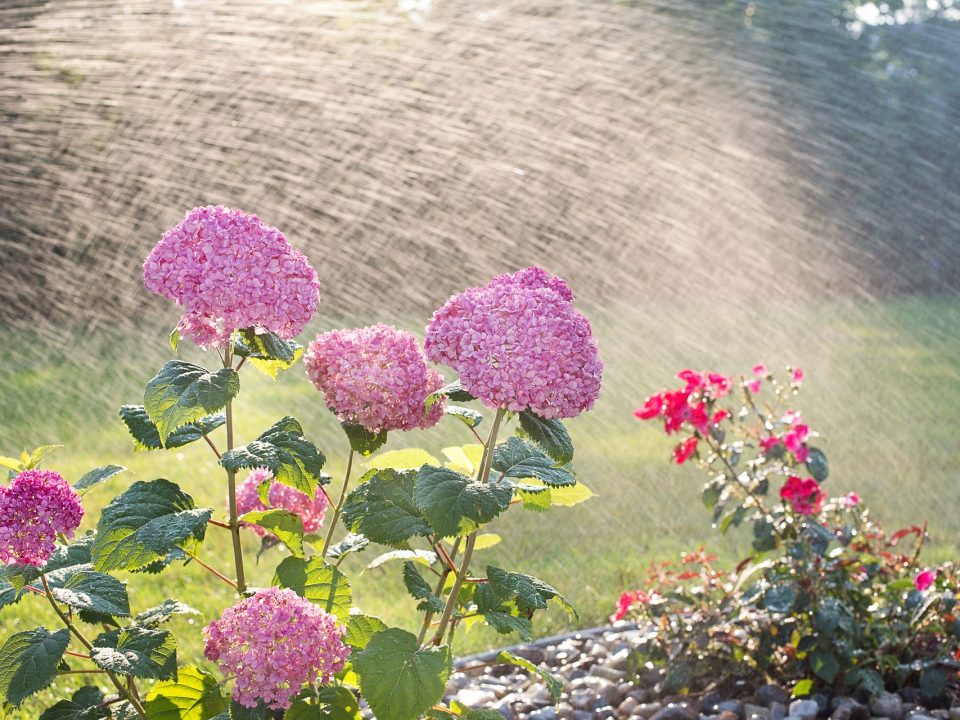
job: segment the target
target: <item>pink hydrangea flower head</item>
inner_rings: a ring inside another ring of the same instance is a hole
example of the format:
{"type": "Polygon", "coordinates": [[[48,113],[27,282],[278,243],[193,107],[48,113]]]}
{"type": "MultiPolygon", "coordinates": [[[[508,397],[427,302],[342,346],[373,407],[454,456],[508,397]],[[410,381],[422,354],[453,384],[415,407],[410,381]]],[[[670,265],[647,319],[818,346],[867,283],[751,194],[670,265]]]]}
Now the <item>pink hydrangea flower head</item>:
{"type": "Polygon", "coordinates": [[[446,364],[457,371],[463,388],[491,407],[517,411],[529,409],[546,418],[573,417],[592,407],[599,394],[603,367],[589,321],[572,306],[572,294],[566,283],[538,268],[528,268],[515,273],[497,276],[485,286],[470,288],[450,298],[433,316],[427,328],[425,346],[428,357],[434,362],[446,364]]]}
{"type": "Polygon", "coordinates": [[[286,709],[303,684],[316,681],[325,685],[342,669],[350,649],[342,642],[343,629],[335,617],[287,588],[270,587],[244,599],[225,610],[219,620],[212,621],[205,629],[205,658],[218,663],[223,673],[236,676],[232,699],[246,707],[256,707],[259,700],[274,710],[286,709]]]}
{"type": "Polygon", "coordinates": [[[84,513],[79,497],[60,474],[52,471],[33,469],[19,473],[7,487],[0,487],[0,560],[7,564],[20,563],[39,567],[44,565],[54,551],[58,532],[70,538],[79,525],[84,513]]]}
{"type": "MultiPolygon", "coordinates": [[[[301,517],[306,533],[315,533],[323,523],[328,500],[319,485],[313,499],[296,489],[280,483],[273,483],[268,493],[269,508],[287,510],[301,517]]],[[[258,493],[258,487],[274,476],[268,468],[254,468],[237,488],[237,509],[239,514],[255,511],[262,511],[268,509],[263,503],[258,493]]],[[[270,535],[268,531],[258,525],[247,525],[247,527],[260,537],[270,535]]]]}
{"type": "Polygon", "coordinates": [[[817,481],[813,478],[802,479],[797,476],[790,476],[780,491],[780,497],[792,507],[797,513],[808,516],[820,512],[824,499],[824,495],[817,481]]]}
{"type": "Polygon", "coordinates": [[[444,385],[444,380],[439,372],[427,366],[424,354],[413,335],[383,323],[358,329],[336,330],[319,335],[309,345],[304,355],[304,362],[309,378],[324,395],[327,407],[334,411],[342,422],[359,424],[371,432],[425,428],[436,424],[443,412],[442,404],[438,403],[425,412],[424,398],[444,385]]]}
{"type": "Polygon", "coordinates": [[[917,574],[914,583],[915,586],[918,591],[923,592],[930,588],[934,584],[937,574],[935,570],[925,569],[917,574]]]}
{"type": "Polygon", "coordinates": [[[219,206],[208,206],[191,209],[177,226],[167,232],[150,253],[144,265],[144,284],[148,290],[174,301],[183,308],[184,313],[178,328],[183,335],[203,347],[225,345],[234,330],[257,326],[288,339],[298,335],[314,313],[319,297],[319,283],[316,273],[303,255],[292,247],[280,231],[263,223],[257,216],[219,206]]]}

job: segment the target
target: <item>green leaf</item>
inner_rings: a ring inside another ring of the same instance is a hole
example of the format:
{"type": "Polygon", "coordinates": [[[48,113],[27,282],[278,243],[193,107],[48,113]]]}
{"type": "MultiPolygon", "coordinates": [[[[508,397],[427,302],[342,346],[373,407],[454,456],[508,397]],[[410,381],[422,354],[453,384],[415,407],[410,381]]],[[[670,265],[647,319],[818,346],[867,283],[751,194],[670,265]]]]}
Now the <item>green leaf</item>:
{"type": "Polygon", "coordinates": [[[928,700],[933,700],[942,696],[946,690],[947,682],[947,674],[945,669],[940,666],[934,666],[925,668],[920,677],[919,684],[923,697],[928,700]]]}
{"type": "Polygon", "coordinates": [[[277,568],[273,584],[293,589],[297,593],[335,616],[342,622],[347,622],[352,604],[352,592],[346,576],[336,568],[326,564],[318,557],[307,559],[288,557],[283,560],[277,568]]]}
{"type": "Polygon", "coordinates": [[[538,449],[516,437],[510,437],[507,441],[497,446],[494,451],[492,467],[504,477],[521,478],[538,478],[548,485],[553,486],[573,485],[577,480],[569,469],[557,466],[555,462],[538,449]]]}
{"type": "Polygon", "coordinates": [[[567,465],[572,461],[574,454],[574,449],[571,438],[561,421],[557,419],[545,419],[529,410],[520,412],[519,419],[521,428],[529,438],[559,465],[567,465]]]}
{"type": "Polygon", "coordinates": [[[425,400],[425,409],[428,411],[438,402],[446,398],[458,402],[467,402],[477,399],[472,395],[463,389],[459,380],[456,381],[441,388],[427,396],[425,400]]]}
{"type": "Polygon", "coordinates": [[[797,598],[797,588],[795,583],[790,581],[773,584],[764,593],[763,603],[765,608],[771,612],[778,613],[789,613],[793,608],[797,598]]]}
{"type": "Polygon", "coordinates": [[[74,490],[81,494],[85,491],[96,485],[105,481],[111,477],[126,470],[126,467],[117,465],[107,465],[90,471],[84,474],[73,486],[74,490]]]}
{"type": "Polygon", "coordinates": [[[126,617],[130,615],[129,602],[125,584],[110,575],[94,571],[90,564],[83,564],[50,571],[47,575],[52,594],[56,600],[77,610],[90,611],[104,615],[126,617]]]}
{"type": "Polygon", "coordinates": [[[487,577],[491,588],[502,601],[513,600],[521,612],[531,612],[538,609],[546,609],[548,600],[555,598],[568,613],[574,617],[579,617],[576,611],[570,604],[556,589],[544,582],[532,576],[520,573],[513,573],[494,566],[487,566],[487,577]]]}
{"type": "Polygon", "coordinates": [[[365,648],[372,636],[388,627],[378,618],[360,614],[351,614],[346,624],[346,632],[343,640],[355,650],[359,650],[365,648]]]}
{"type": "Polygon", "coordinates": [[[443,611],[444,603],[434,594],[432,589],[419,572],[413,562],[406,561],[403,568],[403,579],[405,587],[411,596],[415,599],[421,600],[417,607],[418,610],[428,610],[438,613],[443,611]]]}
{"type": "Polygon", "coordinates": [[[31,630],[17,633],[9,637],[0,648],[0,694],[15,707],[19,707],[25,698],[49,686],[55,678],[58,666],[68,645],[70,634],[66,628],[52,633],[41,627],[31,630]]]}
{"type": "Polygon", "coordinates": [[[361,425],[353,423],[341,423],[341,426],[348,439],[351,449],[365,457],[369,456],[381,448],[387,442],[387,431],[383,430],[377,433],[373,433],[369,431],[361,425]]]}
{"type": "Polygon", "coordinates": [[[330,546],[327,551],[327,557],[331,558],[338,561],[348,554],[355,552],[360,552],[366,548],[369,544],[369,539],[362,534],[350,533],[339,542],[330,546]]]}
{"type": "Polygon", "coordinates": [[[848,674],[846,679],[850,684],[858,685],[866,690],[872,695],[879,695],[885,691],[885,684],[883,678],[878,671],[872,668],[858,667],[848,674]]]}
{"type": "Polygon", "coordinates": [[[259,700],[256,707],[247,707],[242,705],[235,700],[231,700],[230,705],[229,716],[230,720],[273,720],[275,716],[274,711],[265,705],[263,701],[259,700]]]}
{"type": "Polygon", "coordinates": [[[829,472],[829,464],[826,455],[820,448],[814,447],[810,447],[808,457],[805,463],[808,470],[818,483],[822,483],[828,478],[829,472]]]}
{"type": "Polygon", "coordinates": [[[31,469],[37,467],[45,456],[64,446],[57,444],[41,446],[33,450],[28,457],[24,459],[24,469],[31,469]]]}
{"type": "Polygon", "coordinates": [[[253,365],[276,380],[279,372],[290,368],[300,359],[304,350],[302,346],[293,341],[285,340],[271,332],[257,332],[255,328],[247,328],[240,331],[234,346],[236,354],[242,357],[247,357],[253,365]]]}
{"type": "Polygon", "coordinates": [[[791,694],[792,697],[796,698],[809,696],[812,692],[814,685],[814,681],[811,679],[803,679],[796,683],[791,694]]]}
{"type": "Polygon", "coordinates": [[[359,676],[361,692],[376,716],[391,720],[414,720],[441,699],[452,668],[448,646],[420,648],[415,636],[403,630],[392,628],[375,634],[364,649],[353,657],[354,668],[359,676]]]}
{"type": "Polygon", "coordinates": [[[437,562],[438,558],[434,552],[420,549],[413,550],[405,549],[399,549],[383,553],[367,564],[366,569],[374,569],[388,562],[396,560],[411,560],[429,567],[437,562]]]}
{"type": "Polygon", "coordinates": [[[555,703],[559,703],[564,687],[562,680],[557,676],[538,667],[528,660],[507,651],[501,651],[497,656],[497,660],[502,663],[509,663],[524,669],[539,676],[544,682],[554,700],[555,703]]]}
{"type": "Polygon", "coordinates": [[[94,663],[106,670],[139,678],[165,680],[175,678],[177,674],[176,651],[176,640],[170,631],[134,626],[101,633],[93,642],[93,648],[90,654],[94,663]]]}
{"type": "Polygon", "coordinates": [[[191,496],[185,493],[175,484],[163,479],[148,482],[138,481],[105,508],[98,523],[96,538],[91,548],[91,557],[94,568],[100,572],[119,569],[134,570],[166,558],[168,553],[176,548],[192,549],[204,539],[207,522],[213,513],[211,509],[197,509],[191,496]]]}
{"type": "Polygon", "coordinates": [[[157,683],[144,698],[144,707],[150,720],[209,720],[219,713],[226,712],[229,706],[214,676],[193,666],[185,666],[178,669],[176,681],[157,683]]]}
{"type": "Polygon", "coordinates": [[[533,629],[532,622],[528,618],[501,611],[489,611],[482,614],[485,621],[499,634],[508,634],[515,632],[519,634],[522,640],[527,641],[531,640],[533,636],[533,629]]]}
{"type": "Polygon", "coordinates": [[[467,534],[493,519],[509,507],[513,492],[511,487],[478,482],[447,468],[426,465],[420,469],[415,485],[414,496],[417,507],[439,537],[450,537],[467,534]]]}
{"type": "Polygon", "coordinates": [[[444,414],[457,418],[471,428],[475,428],[480,425],[483,419],[483,415],[479,412],[472,409],[459,406],[453,406],[449,405],[444,407],[444,414]]]}
{"type": "Polygon", "coordinates": [[[139,405],[124,405],[119,409],[119,414],[134,440],[135,451],[146,450],[172,449],[183,446],[200,439],[214,430],[225,424],[225,414],[221,413],[203,417],[195,422],[180,427],[167,438],[165,443],[161,443],[159,432],[155,424],[150,419],[144,407],[139,405]]]}
{"type": "Polygon", "coordinates": [[[171,348],[176,354],[181,340],[181,334],[179,328],[175,327],[169,334],[168,339],[171,348]]]}
{"type": "Polygon", "coordinates": [[[147,384],[144,397],[144,407],[150,419],[156,426],[162,443],[166,444],[167,437],[179,427],[199,420],[205,416],[223,409],[229,401],[236,397],[240,389],[239,376],[233,368],[225,368],[212,372],[194,364],[179,360],[170,360],[147,384]]]}
{"type": "Polygon", "coordinates": [[[755,521],[753,527],[753,533],[754,537],[752,543],[753,549],[758,552],[763,552],[777,548],[777,537],[775,529],[772,523],[764,517],[755,521]]]}
{"type": "Polygon", "coordinates": [[[551,492],[545,488],[542,490],[517,490],[517,497],[522,501],[524,509],[539,512],[547,511],[552,505],[551,492]]]}
{"type": "Polygon", "coordinates": [[[105,701],[105,695],[100,689],[94,686],[81,686],[73,695],[71,700],[61,700],[41,714],[39,720],[98,720],[112,717],[110,707],[97,707],[105,701]]]}
{"type": "Polygon", "coordinates": [[[409,449],[394,450],[381,453],[365,461],[367,467],[371,469],[385,469],[390,468],[396,470],[417,470],[425,464],[439,464],[437,458],[421,448],[407,448],[409,449]]]}
{"type": "Polygon", "coordinates": [[[149,628],[153,628],[169,620],[175,615],[189,614],[192,615],[200,615],[199,611],[188,605],[179,601],[171,599],[166,599],[159,605],[139,613],[131,621],[133,625],[149,628]]]}
{"type": "Polygon", "coordinates": [[[827,650],[817,649],[812,652],[810,656],[810,665],[815,675],[828,683],[832,683],[839,671],[839,663],[833,654],[827,650]]]}
{"type": "Polygon", "coordinates": [[[316,694],[317,704],[308,704],[304,698],[298,698],[284,714],[284,720],[359,720],[359,705],[352,691],[345,687],[339,686],[326,686],[318,689],[316,694]]]}
{"type": "Polygon", "coordinates": [[[304,557],[303,538],[305,532],[302,519],[299,515],[284,509],[272,509],[268,510],[248,512],[239,519],[245,523],[259,526],[267,530],[279,539],[291,552],[296,557],[304,557]]]}
{"type": "Polygon", "coordinates": [[[371,471],[365,475],[360,484],[348,497],[344,505],[342,516],[344,524],[352,531],[361,533],[374,543],[396,546],[415,536],[426,536],[433,531],[420,514],[414,499],[414,489],[417,473],[413,471],[400,471],[385,469],[371,471]]]}
{"type": "Polygon", "coordinates": [[[317,486],[330,481],[322,472],[325,458],[315,445],[305,438],[300,423],[291,417],[285,417],[272,426],[251,443],[224,453],[219,463],[228,470],[235,471],[260,467],[267,467],[272,471],[275,481],[297,489],[310,497],[314,496],[317,486]]]}

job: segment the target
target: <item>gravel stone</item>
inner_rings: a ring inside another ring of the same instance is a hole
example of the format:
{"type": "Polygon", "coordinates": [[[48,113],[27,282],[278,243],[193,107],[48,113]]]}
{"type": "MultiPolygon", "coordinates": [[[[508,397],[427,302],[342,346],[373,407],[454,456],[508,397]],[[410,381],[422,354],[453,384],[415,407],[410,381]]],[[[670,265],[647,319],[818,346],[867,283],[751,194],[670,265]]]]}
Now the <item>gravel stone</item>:
{"type": "Polygon", "coordinates": [[[759,687],[754,694],[754,700],[757,704],[769,707],[774,703],[779,703],[785,705],[790,702],[790,696],[789,692],[780,686],[775,684],[767,684],[759,687]]]}
{"type": "Polygon", "coordinates": [[[660,703],[654,702],[642,703],[634,710],[633,715],[639,717],[650,718],[663,710],[663,706],[660,703]]]}
{"type": "Polygon", "coordinates": [[[818,703],[814,700],[810,699],[798,699],[791,703],[789,707],[789,717],[793,717],[799,720],[815,720],[820,710],[818,703]]]}
{"type": "Polygon", "coordinates": [[[743,707],[743,716],[748,720],[769,720],[770,716],[770,712],[768,708],[759,704],[746,703],[743,707]]]}
{"type": "Polygon", "coordinates": [[[696,715],[685,708],[678,705],[669,705],[652,716],[651,720],[695,720],[696,715]]]}
{"type": "Polygon", "coordinates": [[[891,720],[902,720],[903,714],[903,703],[899,695],[894,693],[884,692],[871,698],[869,705],[870,710],[873,716],[880,716],[888,718],[891,720]]]}

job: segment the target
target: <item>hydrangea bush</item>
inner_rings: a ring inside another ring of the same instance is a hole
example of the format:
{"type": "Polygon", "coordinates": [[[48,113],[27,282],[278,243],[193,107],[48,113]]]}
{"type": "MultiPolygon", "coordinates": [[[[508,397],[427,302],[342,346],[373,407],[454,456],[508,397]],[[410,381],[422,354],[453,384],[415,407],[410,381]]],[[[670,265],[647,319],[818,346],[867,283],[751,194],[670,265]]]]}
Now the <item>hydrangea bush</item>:
{"type": "MultiPolygon", "coordinates": [[[[383,720],[472,717],[470,707],[440,705],[452,662],[450,646],[456,627],[482,622],[502,633],[531,638],[533,617],[551,602],[575,611],[552,585],[512,568],[474,567],[475,552],[499,537],[481,530],[507,510],[572,504],[590,495],[577,485],[571,440],[561,421],[591,408],[599,393],[602,366],[589,324],[574,308],[567,283],[532,267],[453,296],[430,320],[425,353],[413,335],[385,325],[323,333],[303,348],[294,339],[315,312],[319,296],[318,275],[280,232],[246,213],[217,206],[194,209],[154,247],[144,266],[144,286],[184,309],[169,344],[190,340],[220,360],[213,369],[171,359],[147,382],[142,404],[123,405],[119,413],[138,450],[161,451],[203,441],[222,466],[227,513],[196,506],[189,489],[164,479],[135,482],[106,506],[92,531],[71,541],[83,515],[82,495],[125,469],[117,464],[96,468],[70,485],[57,473],[36,468],[50,448],[1,460],[12,480],[0,490],[0,604],[47,603],[62,626],[19,631],[0,646],[0,696],[12,707],[73,672],[104,684],[86,686],[43,712],[41,720],[147,718],[154,720],[212,720],[269,718],[347,720],[358,718],[361,699],[383,720]],[[346,470],[336,501],[327,490],[326,458],[294,417],[281,418],[254,438],[236,438],[233,419],[243,369],[257,368],[275,377],[303,358],[308,376],[345,432],[346,470]],[[167,619],[192,612],[188,598],[168,600],[156,608],[138,608],[121,577],[128,573],[170,574],[192,561],[235,590],[237,601],[204,626],[205,656],[221,674],[182,662],[167,619]],[[412,629],[392,627],[354,606],[350,580],[339,567],[346,556],[380,545],[387,550],[370,565],[396,561],[421,619],[412,629]],[[446,417],[463,426],[471,443],[445,450],[451,462],[443,463],[421,450],[381,452],[389,432],[432,427],[446,417]],[[250,531],[282,555],[269,588],[248,587],[241,533],[250,531]],[[204,557],[204,539],[216,531],[230,534],[233,550],[232,574],[219,571],[215,557],[204,557]],[[459,372],[459,380],[446,384],[432,360],[459,372]],[[459,405],[479,400],[491,413],[459,405]]],[[[501,660],[537,670],[524,660],[504,653],[501,660]]]]}
{"type": "Polygon", "coordinates": [[[652,623],[653,629],[638,660],[666,669],[661,686],[665,692],[704,687],[719,680],[746,680],[752,686],[769,677],[790,685],[798,697],[823,689],[877,693],[916,684],[928,704],[940,701],[960,670],[960,621],[954,614],[960,577],[952,563],[928,568],[920,560],[927,527],[913,526],[888,535],[873,518],[856,492],[831,498],[825,488],[830,469],[824,451],[813,444],[818,436],[794,408],[804,377],[802,370],[788,368],[786,378],[778,379],[761,363],[739,380],[716,373],[680,372],[681,387],[651,395],[635,413],[637,418],[660,423],[667,434],[678,438],[672,457],[677,464],[694,463],[708,475],[701,495],[714,525],[722,532],[745,525],[751,538],[752,553],[732,571],[718,569],[715,556],[700,550],[682,555],[680,561],[651,564],[642,587],[621,594],[612,620],[632,616],[652,623]]]}

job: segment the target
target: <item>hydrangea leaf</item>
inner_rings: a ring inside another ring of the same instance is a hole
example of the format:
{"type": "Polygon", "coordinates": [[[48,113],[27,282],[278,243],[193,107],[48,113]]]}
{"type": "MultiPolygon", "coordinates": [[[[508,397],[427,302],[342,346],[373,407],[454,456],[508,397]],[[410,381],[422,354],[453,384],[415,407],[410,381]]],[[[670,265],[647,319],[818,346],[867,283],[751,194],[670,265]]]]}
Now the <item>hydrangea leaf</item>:
{"type": "Polygon", "coordinates": [[[230,720],[274,720],[275,716],[274,711],[265,705],[261,699],[255,707],[249,707],[242,705],[235,700],[230,701],[229,716],[230,720]]]}
{"type": "Polygon", "coordinates": [[[329,478],[321,471],[326,459],[315,445],[305,438],[300,423],[291,417],[285,417],[272,426],[251,443],[224,453],[220,461],[221,465],[228,470],[235,471],[260,467],[270,468],[276,481],[294,488],[311,497],[315,494],[317,486],[329,482],[329,478]]]}
{"type": "Polygon", "coordinates": [[[91,564],[82,564],[58,569],[48,572],[47,577],[53,595],[56,600],[77,610],[88,611],[109,616],[126,617],[130,615],[129,601],[125,584],[113,577],[104,573],[94,571],[91,564]]]}
{"type": "Polygon", "coordinates": [[[428,452],[420,448],[409,448],[398,450],[388,451],[377,455],[365,461],[367,468],[374,469],[417,470],[425,464],[438,464],[438,460],[428,452]]]}
{"type": "Polygon", "coordinates": [[[223,409],[240,391],[239,376],[233,368],[223,368],[215,372],[211,372],[200,366],[180,360],[170,360],[147,384],[144,396],[144,407],[151,421],[155,423],[162,443],[166,444],[167,437],[179,427],[199,420],[203,417],[223,409]]]}
{"type": "Polygon", "coordinates": [[[159,432],[156,426],[147,414],[143,406],[137,405],[124,405],[119,409],[119,414],[133,439],[135,451],[147,450],[171,449],[183,446],[199,439],[225,424],[225,414],[219,413],[202,417],[196,421],[182,426],[170,434],[166,441],[161,443],[159,432]]]}
{"type": "Polygon", "coordinates": [[[370,542],[366,536],[356,533],[350,533],[339,542],[330,546],[327,551],[327,557],[339,561],[348,554],[355,552],[360,552],[366,548],[370,542]]]}
{"type": "Polygon", "coordinates": [[[374,542],[387,545],[397,546],[414,536],[424,536],[433,532],[420,513],[414,498],[414,488],[417,475],[416,471],[400,471],[385,469],[372,471],[366,474],[358,487],[350,493],[344,505],[342,517],[345,525],[355,532],[359,532],[374,542]]]}
{"type": "Polygon", "coordinates": [[[0,648],[0,695],[16,708],[29,696],[49,686],[55,678],[58,666],[68,645],[70,634],[68,630],[64,629],[52,633],[41,627],[35,629],[14,634],[8,638],[0,648]]]}
{"type": "Polygon", "coordinates": [[[823,483],[829,477],[829,463],[825,454],[820,448],[814,447],[810,447],[808,457],[805,464],[812,477],[819,483],[823,483]]]}
{"type": "Polygon", "coordinates": [[[576,610],[555,588],[537,578],[526,574],[510,572],[494,566],[487,566],[487,576],[490,587],[502,601],[513,600],[521,612],[530,612],[540,609],[546,609],[548,600],[555,598],[571,616],[578,617],[576,610]]]}
{"type": "Polygon", "coordinates": [[[359,614],[351,614],[346,624],[346,633],[343,640],[355,650],[361,650],[367,645],[371,637],[377,633],[387,628],[384,622],[375,617],[359,614]]]}
{"type": "Polygon", "coordinates": [[[175,484],[163,479],[150,481],[138,481],[105,508],[99,520],[96,537],[91,548],[91,558],[94,568],[100,572],[119,569],[134,570],[166,558],[168,553],[177,548],[192,548],[204,539],[207,522],[212,514],[212,509],[197,509],[191,496],[185,493],[175,484]]]}
{"type": "Polygon", "coordinates": [[[437,562],[437,556],[434,552],[420,549],[399,549],[384,553],[378,556],[367,565],[367,569],[373,569],[393,560],[415,561],[428,567],[437,562]]]}
{"type": "Polygon", "coordinates": [[[358,720],[360,716],[359,703],[351,690],[341,686],[327,686],[319,688],[315,693],[308,690],[303,692],[284,713],[284,720],[358,720]]]}
{"type": "Polygon", "coordinates": [[[524,410],[519,415],[520,426],[525,435],[538,446],[559,465],[567,465],[573,460],[574,450],[572,441],[563,423],[557,419],[546,419],[529,410],[524,410]]]}
{"type": "Polygon", "coordinates": [[[381,448],[386,442],[387,438],[387,434],[386,429],[374,434],[361,425],[354,423],[341,423],[341,426],[348,439],[351,449],[365,457],[369,456],[381,448]]]}
{"type": "Polygon", "coordinates": [[[116,465],[108,465],[86,472],[73,486],[74,490],[81,494],[96,485],[101,483],[118,474],[125,471],[127,467],[116,465]]]}
{"type": "Polygon", "coordinates": [[[290,368],[302,357],[304,350],[302,346],[291,340],[285,340],[271,332],[258,332],[253,328],[246,328],[239,333],[234,346],[236,355],[248,358],[251,364],[271,377],[275,380],[279,372],[290,368]]]}
{"type": "Polygon", "coordinates": [[[522,640],[527,641],[531,640],[533,636],[533,628],[532,623],[528,618],[519,616],[511,613],[498,611],[490,611],[482,613],[484,619],[498,634],[509,634],[515,632],[519,634],[522,640]]]}
{"type": "Polygon", "coordinates": [[[334,615],[342,622],[347,622],[352,604],[352,592],[346,576],[336,568],[326,564],[318,557],[308,559],[289,557],[283,560],[277,568],[272,584],[292,589],[301,596],[319,606],[329,613],[334,615]]]}
{"type": "Polygon", "coordinates": [[[513,487],[474,482],[469,478],[450,469],[426,465],[420,469],[415,485],[414,497],[418,508],[439,537],[452,537],[471,532],[481,525],[490,521],[508,508],[513,494],[513,487]]]}
{"type": "Polygon", "coordinates": [[[134,616],[131,622],[134,625],[147,628],[153,628],[167,621],[176,615],[200,615],[199,611],[192,607],[182,602],[171,599],[166,599],[159,605],[139,613],[134,616]]]}
{"type": "Polygon", "coordinates": [[[507,651],[501,651],[497,656],[497,662],[512,664],[540,677],[548,689],[555,703],[559,703],[564,687],[563,681],[557,676],[542,669],[528,660],[524,658],[507,651]]]}
{"type": "Polygon", "coordinates": [[[445,399],[449,399],[455,402],[469,402],[477,398],[465,390],[464,390],[459,380],[457,380],[429,394],[425,400],[425,410],[428,411],[437,403],[445,399]]]}
{"type": "Polygon", "coordinates": [[[354,656],[353,665],[359,677],[361,691],[376,716],[393,720],[414,720],[440,700],[452,669],[450,654],[447,646],[420,648],[415,635],[393,627],[375,634],[364,649],[354,656]]]}
{"type": "Polygon", "coordinates": [[[517,437],[510,437],[507,441],[495,447],[492,467],[504,477],[521,478],[537,478],[551,486],[563,486],[572,485],[576,482],[575,475],[566,467],[560,467],[550,458],[538,449],[517,437]]]}
{"type": "Polygon", "coordinates": [[[475,428],[480,425],[483,419],[482,413],[472,409],[459,406],[451,406],[449,405],[444,408],[444,414],[457,418],[471,428],[475,428]]]}
{"type": "Polygon", "coordinates": [[[413,562],[405,561],[403,568],[403,579],[406,589],[413,598],[421,601],[417,606],[418,610],[428,610],[437,613],[442,612],[445,604],[434,594],[433,590],[419,572],[413,562]]]}
{"type": "Polygon", "coordinates": [[[176,640],[170,631],[133,626],[102,633],[94,639],[91,657],[94,663],[103,669],[124,675],[147,679],[166,680],[175,678],[177,674],[176,651],[176,640]]]}
{"type": "Polygon", "coordinates": [[[290,511],[282,509],[270,509],[263,511],[253,511],[245,514],[240,518],[242,522],[259,526],[269,531],[285,545],[295,557],[304,557],[303,537],[305,532],[302,517],[290,511]]]}
{"type": "Polygon", "coordinates": [[[208,720],[220,713],[227,711],[229,705],[223,694],[220,686],[214,676],[194,666],[185,666],[178,669],[176,681],[157,683],[144,698],[144,707],[150,720],[208,720]]]}
{"type": "Polygon", "coordinates": [[[41,714],[39,720],[99,720],[112,717],[110,707],[97,707],[105,701],[105,695],[98,687],[88,685],[80,687],[73,695],[71,700],[61,700],[41,714]]]}

